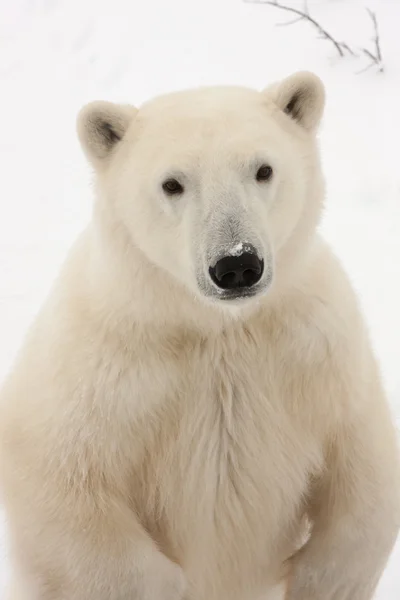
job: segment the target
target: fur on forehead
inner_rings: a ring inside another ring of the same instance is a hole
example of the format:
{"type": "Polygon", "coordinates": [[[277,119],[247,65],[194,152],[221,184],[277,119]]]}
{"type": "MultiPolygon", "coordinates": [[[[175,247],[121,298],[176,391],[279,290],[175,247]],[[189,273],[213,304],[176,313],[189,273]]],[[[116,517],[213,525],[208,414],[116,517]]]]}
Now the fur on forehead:
{"type": "MultiPolygon", "coordinates": [[[[138,110],[134,106],[114,104],[110,102],[92,102],[81,109],[77,121],[78,134],[83,150],[95,167],[100,167],[111,157],[136,117],[138,110]]],[[[261,94],[304,129],[313,132],[318,126],[323,113],[325,97],[323,84],[317,76],[309,72],[298,72],[277,83],[268,86],[261,94]]],[[[224,100],[227,112],[234,107],[238,113],[248,99],[261,98],[257,91],[246,88],[222,86],[216,87],[195,89],[184,92],[177,92],[156,98],[145,104],[140,111],[144,115],[152,113],[153,109],[161,113],[163,119],[168,113],[168,107],[176,110],[180,116],[198,114],[206,114],[208,109],[212,114],[215,110],[221,112],[224,108],[224,100]]]]}

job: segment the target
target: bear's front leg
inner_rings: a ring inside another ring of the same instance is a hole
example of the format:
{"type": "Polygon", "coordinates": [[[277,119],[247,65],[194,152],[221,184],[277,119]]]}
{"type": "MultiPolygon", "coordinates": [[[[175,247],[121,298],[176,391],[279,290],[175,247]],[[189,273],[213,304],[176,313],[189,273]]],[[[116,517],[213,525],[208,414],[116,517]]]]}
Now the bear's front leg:
{"type": "Polygon", "coordinates": [[[12,548],[13,579],[9,594],[10,600],[182,600],[185,590],[185,579],[182,569],[161,553],[135,518],[131,511],[116,502],[112,504],[108,501],[101,505],[88,497],[81,498],[79,504],[71,497],[54,512],[54,503],[48,499],[46,520],[44,511],[41,516],[35,510],[31,513],[25,506],[25,517],[10,510],[11,520],[10,524],[12,548]]]}
{"type": "Polygon", "coordinates": [[[314,525],[309,541],[292,560],[292,573],[286,600],[371,600],[395,542],[400,523],[400,496],[399,492],[400,476],[395,430],[391,422],[385,399],[379,383],[373,380],[362,397],[349,399],[347,414],[339,426],[333,429],[327,452],[327,468],[322,479],[318,482],[310,499],[309,511],[314,525]]]}

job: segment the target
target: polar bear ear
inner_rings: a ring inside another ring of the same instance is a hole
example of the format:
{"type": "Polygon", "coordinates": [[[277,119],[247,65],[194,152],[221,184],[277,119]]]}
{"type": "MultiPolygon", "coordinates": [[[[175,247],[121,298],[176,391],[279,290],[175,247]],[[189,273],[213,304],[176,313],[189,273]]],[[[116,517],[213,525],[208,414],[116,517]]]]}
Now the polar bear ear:
{"type": "Polygon", "coordinates": [[[77,128],[78,134],[82,147],[90,161],[96,164],[103,162],[122,139],[135,116],[138,110],[132,106],[126,105],[119,105],[108,102],[93,102],[86,105],[80,110],[77,120],[77,128]]]}
{"type": "Polygon", "coordinates": [[[297,72],[282,81],[271,86],[264,91],[274,102],[280,109],[305,129],[311,131],[316,130],[322,117],[325,103],[325,93],[324,86],[320,78],[316,75],[310,72],[297,72]]]}

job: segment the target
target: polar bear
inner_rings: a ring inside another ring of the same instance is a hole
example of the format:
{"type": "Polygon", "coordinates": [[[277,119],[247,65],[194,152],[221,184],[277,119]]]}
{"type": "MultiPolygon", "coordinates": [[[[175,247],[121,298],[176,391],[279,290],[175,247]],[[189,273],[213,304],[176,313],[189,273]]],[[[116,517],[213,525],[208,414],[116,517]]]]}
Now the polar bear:
{"type": "Polygon", "coordinates": [[[324,87],[317,75],[301,71],[260,91],[232,86],[203,88],[164,95],[137,108],[97,101],[81,109],[77,129],[84,150],[96,174],[96,197],[92,221],[76,242],[44,306],[31,329],[1,393],[1,484],[9,524],[13,570],[13,600],[192,600],[370,600],[395,541],[399,524],[399,477],[396,435],[362,315],[343,269],[317,232],[325,192],[316,136],[324,105],[324,87]],[[310,526],[303,539],[304,523],[310,526]]]}

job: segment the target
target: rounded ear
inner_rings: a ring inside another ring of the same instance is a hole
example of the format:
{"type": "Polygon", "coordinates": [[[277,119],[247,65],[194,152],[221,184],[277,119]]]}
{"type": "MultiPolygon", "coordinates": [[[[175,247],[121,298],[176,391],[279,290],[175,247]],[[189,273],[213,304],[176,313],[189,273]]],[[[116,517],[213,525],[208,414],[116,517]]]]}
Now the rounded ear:
{"type": "Polygon", "coordinates": [[[265,90],[264,93],[285,113],[305,129],[311,131],[315,130],[318,126],[322,117],[325,103],[325,91],[324,86],[320,78],[316,75],[310,72],[296,72],[282,81],[274,84],[265,90]]]}
{"type": "Polygon", "coordinates": [[[108,102],[99,101],[87,104],[80,110],[77,120],[77,130],[79,139],[82,147],[89,160],[96,165],[101,164],[110,154],[115,147],[123,138],[130,124],[137,113],[137,109],[132,106],[126,105],[119,105],[108,102]]]}

